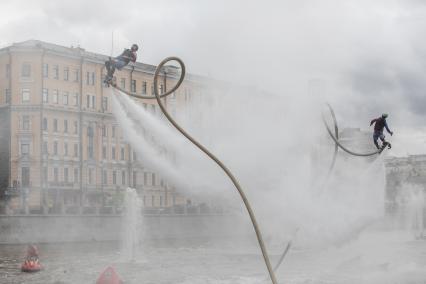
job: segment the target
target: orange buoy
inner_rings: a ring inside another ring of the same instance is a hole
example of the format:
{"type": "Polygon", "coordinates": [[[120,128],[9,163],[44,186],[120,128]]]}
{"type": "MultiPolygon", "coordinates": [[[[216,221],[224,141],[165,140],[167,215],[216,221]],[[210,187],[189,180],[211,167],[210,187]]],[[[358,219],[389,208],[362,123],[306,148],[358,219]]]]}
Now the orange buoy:
{"type": "Polygon", "coordinates": [[[123,282],[113,267],[109,266],[101,273],[97,281],[96,280],[96,284],[123,284],[123,282]]]}

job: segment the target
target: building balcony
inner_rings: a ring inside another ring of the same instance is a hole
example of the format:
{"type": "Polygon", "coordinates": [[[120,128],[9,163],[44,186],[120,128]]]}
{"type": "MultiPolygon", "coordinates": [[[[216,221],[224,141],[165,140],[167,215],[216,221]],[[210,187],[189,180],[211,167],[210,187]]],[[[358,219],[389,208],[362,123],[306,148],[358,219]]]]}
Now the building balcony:
{"type": "Polygon", "coordinates": [[[59,181],[57,182],[53,181],[55,182],[50,182],[47,184],[51,187],[60,187],[73,188],[75,184],[72,182],[59,182],[59,181]]]}
{"type": "Polygon", "coordinates": [[[20,187],[8,187],[4,192],[4,196],[7,198],[20,196],[22,191],[20,187]]]}

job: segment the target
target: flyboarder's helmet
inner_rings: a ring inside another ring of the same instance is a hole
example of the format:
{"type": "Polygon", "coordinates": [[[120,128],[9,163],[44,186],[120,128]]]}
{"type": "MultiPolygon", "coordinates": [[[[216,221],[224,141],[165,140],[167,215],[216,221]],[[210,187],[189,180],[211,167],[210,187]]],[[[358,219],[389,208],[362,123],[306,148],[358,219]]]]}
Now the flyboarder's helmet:
{"type": "Polygon", "coordinates": [[[138,49],[138,45],[137,44],[133,44],[131,47],[132,52],[133,51],[137,51],[138,49]]]}

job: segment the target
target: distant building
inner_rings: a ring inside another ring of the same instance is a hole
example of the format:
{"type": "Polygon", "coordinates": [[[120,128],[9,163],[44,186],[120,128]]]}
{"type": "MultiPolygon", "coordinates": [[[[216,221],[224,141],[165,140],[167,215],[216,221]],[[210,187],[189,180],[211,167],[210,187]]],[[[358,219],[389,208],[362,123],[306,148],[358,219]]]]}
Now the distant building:
{"type": "MultiPolygon", "coordinates": [[[[35,40],[29,40],[0,49],[0,193],[4,206],[7,200],[8,208],[14,212],[31,212],[72,213],[81,209],[90,211],[108,207],[119,206],[122,193],[127,186],[137,188],[146,207],[161,208],[187,203],[185,198],[178,194],[173,185],[168,183],[160,174],[144,166],[143,157],[138,157],[129,144],[125,143],[122,138],[122,130],[111,113],[110,94],[103,85],[104,63],[109,57],[89,52],[79,47],[65,47],[35,40]]],[[[116,72],[117,82],[124,89],[141,94],[152,94],[154,66],[141,63],[137,63],[116,72]]],[[[166,103],[174,113],[196,94],[200,94],[200,77],[189,75],[176,93],[166,99],[166,103]]],[[[162,73],[160,91],[164,92],[168,86],[173,86],[178,79],[171,69],[171,74],[162,73]]],[[[160,112],[154,100],[140,100],[142,105],[155,114],[160,112]]]]}
{"type": "Polygon", "coordinates": [[[386,211],[388,215],[396,215],[406,210],[406,207],[412,203],[412,199],[417,197],[423,200],[416,200],[421,204],[423,204],[423,214],[426,215],[426,209],[424,206],[425,202],[424,197],[426,197],[426,155],[411,155],[407,157],[391,157],[385,160],[386,174],[386,189],[385,193],[386,211]]]}

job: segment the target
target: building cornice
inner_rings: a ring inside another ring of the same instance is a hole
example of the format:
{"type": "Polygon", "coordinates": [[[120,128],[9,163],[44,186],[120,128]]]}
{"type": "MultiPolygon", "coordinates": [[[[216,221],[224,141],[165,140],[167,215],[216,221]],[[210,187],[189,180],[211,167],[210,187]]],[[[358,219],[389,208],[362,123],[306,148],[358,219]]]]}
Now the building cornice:
{"type": "MultiPolygon", "coordinates": [[[[44,51],[46,55],[53,55],[61,57],[64,57],[76,60],[83,59],[87,62],[104,65],[103,64],[111,57],[93,52],[89,52],[82,48],[78,47],[67,47],[50,43],[37,40],[27,40],[19,43],[15,43],[10,46],[0,49],[0,54],[11,52],[11,53],[32,52],[38,52],[42,53],[44,51]]],[[[152,75],[155,73],[156,66],[154,65],[138,62],[136,62],[130,66],[126,66],[123,70],[132,70],[133,66],[135,71],[152,75]]],[[[185,81],[187,82],[198,83],[209,81],[214,81],[203,76],[192,74],[187,74],[185,81]]],[[[172,67],[168,68],[173,71],[167,73],[168,78],[178,79],[179,75],[177,71],[172,67]]]]}

